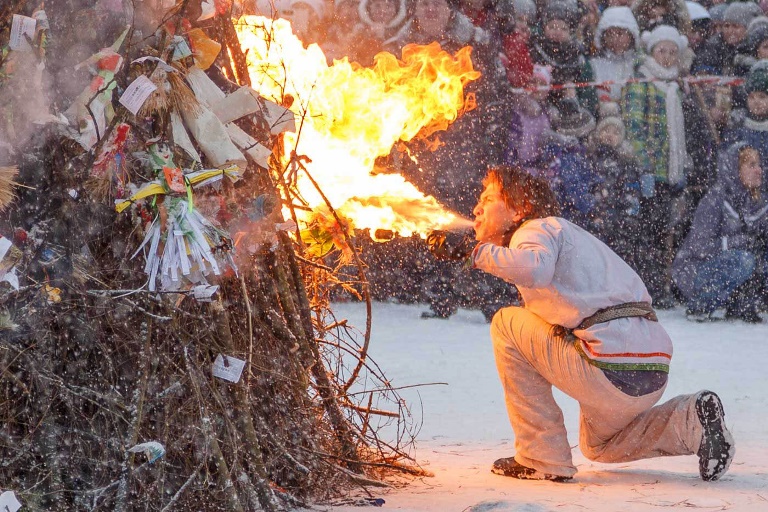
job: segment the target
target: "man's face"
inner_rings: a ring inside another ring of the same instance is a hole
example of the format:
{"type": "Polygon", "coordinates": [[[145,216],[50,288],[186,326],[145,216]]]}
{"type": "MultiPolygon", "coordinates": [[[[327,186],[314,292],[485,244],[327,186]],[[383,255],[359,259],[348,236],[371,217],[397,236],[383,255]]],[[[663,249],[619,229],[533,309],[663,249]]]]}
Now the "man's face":
{"type": "Polygon", "coordinates": [[[368,7],[369,16],[373,22],[382,24],[390,22],[397,14],[398,10],[398,5],[395,0],[373,0],[369,2],[368,7]]]}
{"type": "Polygon", "coordinates": [[[731,46],[735,46],[744,40],[747,32],[747,26],[729,22],[725,22],[722,26],[721,31],[725,42],[731,46]]]}
{"type": "Polygon", "coordinates": [[[665,68],[669,68],[676,67],[679,63],[679,49],[676,43],[669,41],[661,41],[654,46],[651,53],[654,60],[661,66],[665,68]]]}
{"type": "Polygon", "coordinates": [[[634,44],[634,38],[629,30],[617,27],[611,27],[604,31],[602,38],[602,42],[605,49],[617,55],[621,55],[631,48],[634,44]]]}
{"type": "Polygon", "coordinates": [[[757,49],[756,54],[757,58],[760,60],[764,59],[768,59],[768,39],[766,39],[760,43],[757,49]]]}
{"type": "Polygon", "coordinates": [[[622,137],[620,129],[614,125],[606,125],[598,132],[597,137],[599,142],[616,149],[622,141],[622,137]]]}
{"type": "Polygon", "coordinates": [[[749,189],[759,189],[762,184],[763,171],[760,162],[760,157],[758,152],[751,148],[742,150],[740,156],[739,177],[744,186],[749,189]]]}
{"type": "Polygon", "coordinates": [[[441,35],[446,29],[450,21],[451,13],[451,9],[446,0],[418,0],[415,5],[414,10],[414,17],[418,22],[419,26],[425,33],[436,37],[441,35]]]}
{"type": "Polygon", "coordinates": [[[545,24],[543,33],[546,38],[557,43],[564,43],[570,40],[570,27],[566,21],[557,19],[554,19],[549,21],[545,24]]]}
{"type": "Polygon", "coordinates": [[[522,219],[523,215],[512,208],[507,206],[501,194],[501,189],[497,183],[491,182],[484,189],[476,206],[473,211],[475,218],[474,227],[476,240],[480,242],[487,242],[501,245],[506,232],[522,219]]]}
{"type": "Polygon", "coordinates": [[[747,95],[747,107],[750,114],[753,118],[766,118],[768,115],[768,93],[760,91],[753,91],[747,95]]]}

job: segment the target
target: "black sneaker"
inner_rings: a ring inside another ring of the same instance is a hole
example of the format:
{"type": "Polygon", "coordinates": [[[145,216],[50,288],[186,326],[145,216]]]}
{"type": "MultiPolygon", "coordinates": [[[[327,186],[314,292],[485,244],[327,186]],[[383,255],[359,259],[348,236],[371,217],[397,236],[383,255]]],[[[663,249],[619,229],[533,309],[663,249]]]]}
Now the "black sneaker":
{"type": "Polygon", "coordinates": [[[700,323],[711,322],[718,320],[714,317],[713,317],[711,312],[707,312],[690,309],[686,309],[686,320],[700,323]]]}
{"type": "Polygon", "coordinates": [[[431,319],[435,318],[440,319],[449,319],[451,315],[450,313],[446,313],[430,311],[423,311],[420,316],[420,318],[425,319],[431,319]]]}
{"type": "Polygon", "coordinates": [[[710,391],[703,391],[698,398],[695,405],[698,418],[703,428],[703,434],[701,444],[698,452],[700,477],[706,481],[718,480],[728,469],[735,454],[735,447],[734,440],[724,423],[724,412],[721,400],[716,394],[710,391]]]}
{"type": "Polygon", "coordinates": [[[491,470],[494,474],[527,480],[546,480],[556,482],[565,482],[571,480],[573,477],[548,474],[527,467],[520,464],[512,457],[498,459],[494,462],[491,470]]]}
{"type": "Polygon", "coordinates": [[[727,307],[725,317],[728,320],[741,320],[747,323],[756,324],[763,323],[763,319],[760,315],[755,309],[751,308],[740,310],[736,310],[727,307]]]}

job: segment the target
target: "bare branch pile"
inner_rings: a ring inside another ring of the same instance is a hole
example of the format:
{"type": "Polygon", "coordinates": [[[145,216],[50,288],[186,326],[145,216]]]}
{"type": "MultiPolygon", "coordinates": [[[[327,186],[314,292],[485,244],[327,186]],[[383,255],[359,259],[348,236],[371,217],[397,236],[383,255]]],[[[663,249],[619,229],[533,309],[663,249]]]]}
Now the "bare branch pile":
{"type": "MultiPolygon", "coordinates": [[[[24,92],[15,81],[30,62],[48,64],[53,79],[65,76],[66,53],[74,48],[57,41],[56,27],[79,27],[96,2],[66,0],[48,9],[45,26],[36,2],[21,2],[15,11],[0,10],[0,44],[8,41],[13,13],[38,20],[29,51],[5,48],[0,66],[0,99],[7,107],[0,124],[0,142],[10,148],[10,164],[0,170],[0,280],[0,333],[0,490],[12,489],[28,510],[281,510],[340,496],[351,488],[378,486],[393,469],[420,474],[407,453],[415,431],[410,412],[367,353],[371,319],[362,334],[332,314],[329,297],[339,286],[370,302],[363,267],[351,238],[321,258],[307,252],[294,223],[284,221],[280,205],[291,203],[277,149],[280,135],[271,131],[266,101],[248,93],[258,107],[228,121],[221,118],[221,101],[249,92],[233,81],[213,80],[201,70],[201,39],[192,54],[188,35],[179,29],[186,13],[201,2],[180,2],[152,28],[103,23],[95,53],[77,69],[91,79],[79,94],[66,95],[67,83],[51,94],[50,110],[34,121],[22,116],[44,87],[40,80],[24,92]],[[132,105],[124,96],[137,81],[154,90],[143,101],[132,105]]],[[[245,80],[229,15],[217,15],[198,36],[230,50],[230,77],[245,80]]]]}

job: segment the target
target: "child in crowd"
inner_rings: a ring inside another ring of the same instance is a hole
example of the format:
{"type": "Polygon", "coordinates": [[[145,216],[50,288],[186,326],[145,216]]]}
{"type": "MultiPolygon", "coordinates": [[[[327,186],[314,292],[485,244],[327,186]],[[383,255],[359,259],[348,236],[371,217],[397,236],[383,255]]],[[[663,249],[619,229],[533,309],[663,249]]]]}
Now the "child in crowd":
{"type": "Polygon", "coordinates": [[[695,54],[703,43],[708,40],[712,32],[712,21],[709,12],[699,3],[688,0],[686,4],[689,16],[691,20],[691,30],[688,35],[689,42],[689,46],[695,54]]]}
{"type": "Polygon", "coordinates": [[[634,76],[634,66],[637,55],[636,49],[640,42],[638,25],[631,10],[627,7],[609,7],[603,13],[598,24],[594,42],[596,48],[599,52],[598,56],[591,58],[591,65],[597,82],[613,81],[617,83],[603,88],[599,95],[601,101],[619,101],[623,82],[634,76]]]}
{"type": "Polygon", "coordinates": [[[562,217],[591,231],[595,199],[592,193],[597,181],[592,167],[592,163],[588,157],[585,142],[595,127],[595,121],[592,115],[579,104],[578,100],[571,93],[570,97],[563,99],[552,120],[552,125],[560,139],[550,140],[545,149],[545,158],[550,163],[540,171],[547,179],[560,204],[562,217]]]}
{"type": "Polygon", "coordinates": [[[617,103],[601,103],[601,118],[591,138],[588,155],[592,163],[598,182],[593,189],[595,199],[592,225],[594,234],[604,242],[634,269],[638,269],[637,260],[638,242],[640,238],[640,171],[637,160],[630,145],[625,139],[625,129],[617,103]]]}
{"type": "Polygon", "coordinates": [[[550,121],[554,108],[547,102],[548,88],[551,84],[551,67],[536,64],[533,70],[533,76],[529,86],[535,89],[528,93],[515,95],[510,98],[514,108],[510,133],[510,140],[507,153],[507,162],[525,169],[532,170],[541,165],[544,146],[550,142],[556,135],[552,130],[550,121]]]}
{"type": "MultiPolygon", "coordinates": [[[[369,35],[371,37],[379,43],[379,48],[382,48],[398,38],[400,31],[405,30],[405,25],[407,13],[406,6],[406,0],[360,0],[358,7],[358,13],[361,20],[364,24],[369,35]]],[[[370,65],[372,62],[360,62],[364,65],[370,65]]]]}
{"type": "Polygon", "coordinates": [[[343,30],[328,30],[325,43],[322,47],[329,63],[347,56],[351,62],[373,62],[373,56],[381,50],[380,43],[370,36],[359,15],[359,8],[360,0],[336,0],[333,5],[332,27],[343,27],[343,30]]]}
{"type": "Polygon", "coordinates": [[[691,72],[698,73],[706,73],[720,75],[731,75],[734,71],[734,62],[739,46],[745,41],[747,33],[747,27],[751,20],[757,16],[753,8],[754,4],[750,2],[735,2],[730,4],[724,12],[720,30],[702,45],[696,53],[691,72]]]}
{"type": "MultiPolygon", "coordinates": [[[[386,50],[394,52],[397,56],[405,44],[413,43],[426,45],[434,41],[440,43],[442,49],[454,53],[464,46],[471,45],[473,49],[473,54],[476,58],[479,53],[483,53],[484,47],[489,43],[489,35],[482,29],[474,25],[466,15],[451,7],[448,0],[415,0],[413,7],[413,17],[407,23],[405,28],[387,45],[386,50]]],[[[474,59],[476,67],[478,62],[474,59]]]]}
{"type": "Polygon", "coordinates": [[[649,31],[660,25],[668,25],[674,27],[683,34],[688,33],[690,29],[690,19],[684,0],[639,0],[632,5],[632,9],[641,31],[649,31]]]}
{"type": "Polygon", "coordinates": [[[761,16],[752,20],[749,25],[745,41],[740,47],[734,59],[734,71],[737,76],[746,76],[753,65],[760,60],[768,59],[768,17],[761,16]]]}
{"type": "Polygon", "coordinates": [[[690,320],[703,321],[712,319],[712,314],[717,308],[726,307],[726,318],[737,318],[749,323],[761,323],[760,309],[764,307],[763,297],[768,267],[766,248],[768,241],[768,190],[759,152],[748,144],[741,142],[733,145],[720,157],[718,186],[712,189],[698,205],[692,227],[674,262],[673,276],[678,287],[687,298],[687,315],[690,320]]]}
{"type": "Polygon", "coordinates": [[[627,132],[627,137],[639,159],[643,175],[642,180],[641,223],[643,227],[643,245],[647,248],[640,263],[639,272],[647,286],[657,308],[669,308],[674,306],[669,271],[673,254],[672,209],[673,199],[681,194],[685,187],[689,158],[686,145],[686,135],[682,96],[677,80],[680,76],[679,63],[680,54],[687,48],[687,39],[672,26],[662,25],[642,35],[642,41],[648,54],[638,69],[637,76],[655,81],[628,84],[622,89],[621,108],[627,132]]]}
{"type": "Polygon", "coordinates": [[[726,131],[724,138],[725,144],[729,145],[738,142],[746,142],[760,153],[762,163],[768,161],[768,61],[762,59],[751,68],[745,80],[744,89],[747,95],[746,104],[746,109],[733,111],[730,124],[726,131]]]}
{"type": "MultiPolygon", "coordinates": [[[[531,51],[531,56],[535,64],[552,66],[552,84],[560,84],[590,82],[594,80],[592,69],[581,46],[574,36],[574,30],[579,21],[578,6],[573,3],[562,0],[557,0],[548,4],[540,14],[542,33],[534,36],[531,51]]],[[[597,95],[594,87],[579,87],[577,91],[579,103],[592,114],[597,113],[597,95]]],[[[563,98],[563,91],[553,91],[549,98],[558,109],[558,104],[563,98]]]]}

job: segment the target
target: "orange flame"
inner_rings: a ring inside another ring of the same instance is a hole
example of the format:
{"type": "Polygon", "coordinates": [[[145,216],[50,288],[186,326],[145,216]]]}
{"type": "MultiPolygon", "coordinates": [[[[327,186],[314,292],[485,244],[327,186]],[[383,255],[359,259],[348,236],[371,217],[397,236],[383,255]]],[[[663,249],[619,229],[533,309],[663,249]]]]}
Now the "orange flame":
{"type": "MultiPolygon", "coordinates": [[[[247,15],[237,23],[238,35],[247,59],[252,86],[263,96],[280,104],[288,94],[295,99],[291,107],[302,123],[296,133],[285,133],[285,154],[307,155],[306,170],[317,182],[336,211],[351,221],[356,229],[387,229],[404,236],[414,233],[426,234],[429,230],[458,224],[466,226],[469,222],[442,207],[434,197],[425,195],[398,174],[372,174],[375,158],[388,155],[395,143],[429,135],[448,126],[465,106],[464,86],[481,75],[473,69],[470,57],[471,47],[462,48],[454,57],[441,50],[438,42],[425,46],[409,45],[404,48],[402,61],[387,53],[377,54],[373,68],[364,68],[343,58],[329,66],[321,49],[315,43],[306,48],[293,34],[288,21],[247,15]]],[[[296,188],[312,210],[325,208],[325,202],[304,172],[295,173],[296,188]]]]}

